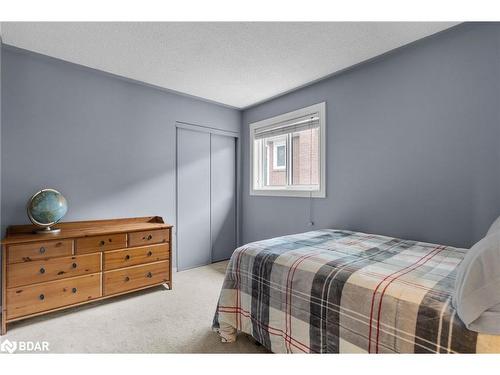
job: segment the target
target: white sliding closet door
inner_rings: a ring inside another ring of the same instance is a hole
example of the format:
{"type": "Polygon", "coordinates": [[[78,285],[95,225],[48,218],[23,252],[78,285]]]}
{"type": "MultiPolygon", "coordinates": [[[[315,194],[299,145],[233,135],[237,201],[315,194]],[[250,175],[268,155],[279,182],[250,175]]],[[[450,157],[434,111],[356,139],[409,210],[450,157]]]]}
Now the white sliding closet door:
{"type": "Polygon", "coordinates": [[[236,247],[236,140],[234,137],[211,134],[211,226],[212,248],[212,261],[218,261],[228,259],[236,247]]]}
{"type": "Polygon", "coordinates": [[[236,137],[210,133],[206,130],[199,131],[178,127],[177,132],[177,249],[177,269],[182,270],[187,269],[226,259],[230,257],[236,246],[236,172],[236,137]]]}
{"type": "Polygon", "coordinates": [[[177,226],[176,230],[177,236],[177,267],[181,270],[211,263],[210,198],[210,134],[201,132],[178,128],[177,133],[177,226]]]}

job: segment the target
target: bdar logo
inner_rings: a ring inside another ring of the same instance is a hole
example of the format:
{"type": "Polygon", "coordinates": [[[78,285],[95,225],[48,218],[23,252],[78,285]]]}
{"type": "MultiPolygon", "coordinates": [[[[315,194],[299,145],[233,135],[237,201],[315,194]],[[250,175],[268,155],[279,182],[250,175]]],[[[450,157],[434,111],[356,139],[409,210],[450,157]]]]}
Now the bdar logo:
{"type": "Polygon", "coordinates": [[[3,352],[7,352],[11,354],[15,352],[17,348],[17,344],[16,342],[12,342],[8,340],[4,340],[0,345],[0,351],[3,352]]]}

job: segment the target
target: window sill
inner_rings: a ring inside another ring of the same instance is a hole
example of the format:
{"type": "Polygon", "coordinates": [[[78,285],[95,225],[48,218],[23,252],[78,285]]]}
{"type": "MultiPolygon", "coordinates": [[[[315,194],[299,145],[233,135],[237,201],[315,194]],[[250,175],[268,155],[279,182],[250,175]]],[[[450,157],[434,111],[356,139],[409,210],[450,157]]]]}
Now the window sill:
{"type": "Polygon", "coordinates": [[[299,189],[260,189],[256,190],[251,188],[250,196],[262,196],[285,197],[298,197],[311,198],[309,197],[316,198],[326,198],[326,193],[323,191],[297,190],[299,189]]]}

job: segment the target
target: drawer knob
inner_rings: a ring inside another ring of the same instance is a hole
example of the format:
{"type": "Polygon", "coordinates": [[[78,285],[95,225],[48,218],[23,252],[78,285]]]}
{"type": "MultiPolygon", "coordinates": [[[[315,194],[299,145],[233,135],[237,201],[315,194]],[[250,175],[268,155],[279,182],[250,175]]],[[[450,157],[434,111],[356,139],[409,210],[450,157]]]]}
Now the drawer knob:
{"type": "Polygon", "coordinates": [[[148,251],[147,255],[148,257],[152,256],[153,252],[152,254],[152,251],[148,251]]]}
{"type": "Polygon", "coordinates": [[[126,276],[128,277],[125,277],[125,282],[126,282],[130,281],[130,277],[126,276]]]}
{"type": "Polygon", "coordinates": [[[73,263],[72,266],[72,268],[77,268],[77,264],[75,263],[73,263]]]}
{"type": "Polygon", "coordinates": [[[44,247],[40,247],[39,252],[41,253],[39,254],[44,254],[46,250],[44,247]]]}
{"type": "Polygon", "coordinates": [[[129,260],[130,259],[130,255],[126,255],[125,258],[125,260],[129,260]]]}
{"type": "Polygon", "coordinates": [[[153,276],[151,272],[148,272],[146,276],[149,278],[153,278],[151,277],[153,276]]]}
{"type": "Polygon", "coordinates": [[[43,267],[40,269],[40,273],[43,274],[45,273],[45,269],[43,267]]]}
{"type": "Polygon", "coordinates": [[[40,294],[39,298],[40,300],[44,300],[45,298],[44,294],[40,294]]]}
{"type": "Polygon", "coordinates": [[[102,239],[99,243],[100,246],[104,246],[105,245],[105,241],[103,240],[102,239]]]}
{"type": "Polygon", "coordinates": [[[145,237],[142,238],[145,240],[151,240],[153,237],[151,234],[145,237]]]}
{"type": "Polygon", "coordinates": [[[77,292],[77,288],[72,288],[72,293],[76,293],[77,292]]]}

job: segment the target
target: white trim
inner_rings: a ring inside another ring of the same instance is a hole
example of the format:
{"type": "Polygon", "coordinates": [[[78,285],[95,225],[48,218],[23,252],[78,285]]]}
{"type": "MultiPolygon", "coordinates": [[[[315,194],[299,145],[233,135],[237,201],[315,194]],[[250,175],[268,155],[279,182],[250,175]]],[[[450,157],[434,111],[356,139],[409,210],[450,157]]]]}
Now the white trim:
{"type": "Polygon", "coordinates": [[[201,132],[232,137],[237,138],[241,137],[240,136],[239,132],[231,131],[213,127],[201,125],[194,124],[180,121],[176,121],[176,127],[179,128],[201,132]]]}
{"type": "Polygon", "coordinates": [[[250,172],[250,195],[255,196],[277,196],[326,198],[326,102],[322,102],[310,106],[256,122],[249,124],[249,130],[250,134],[249,138],[250,166],[249,170],[250,172]],[[319,115],[320,141],[319,139],[320,164],[319,168],[320,176],[319,190],[312,190],[304,186],[268,187],[256,189],[254,183],[254,174],[259,175],[259,166],[255,165],[254,156],[254,135],[256,129],[269,126],[281,122],[287,121],[306,116],[317,112],[319,115]]]}

